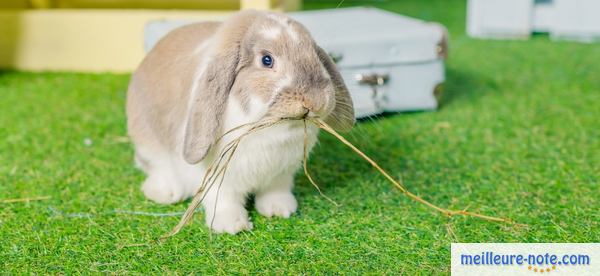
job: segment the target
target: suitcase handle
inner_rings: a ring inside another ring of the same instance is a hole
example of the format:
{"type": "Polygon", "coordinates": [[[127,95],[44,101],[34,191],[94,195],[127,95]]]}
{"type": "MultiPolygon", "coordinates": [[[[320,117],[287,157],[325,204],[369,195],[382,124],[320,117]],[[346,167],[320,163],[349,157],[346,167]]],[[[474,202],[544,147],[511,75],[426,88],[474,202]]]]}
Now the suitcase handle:
{"type": "Polygon", "coordinates": [[[375,73],[371,74],[359,74],[355,75],[355,79],[360,83],[358,84],[366,84],[372,86],[380,86],[386,84],[389,79],[389,75],[387,74],[378,74],[375,73]]]}

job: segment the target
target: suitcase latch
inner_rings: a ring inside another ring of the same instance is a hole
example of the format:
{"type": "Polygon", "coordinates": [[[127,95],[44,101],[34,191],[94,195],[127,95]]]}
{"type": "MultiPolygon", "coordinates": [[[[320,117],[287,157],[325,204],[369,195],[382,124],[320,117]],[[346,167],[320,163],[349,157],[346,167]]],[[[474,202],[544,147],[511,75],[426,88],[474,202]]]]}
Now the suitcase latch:
{"type": "Polygon", "coordinates": [[[389,76],[388,74],[379,74],[373,73],[371,74],[356,74],[355,77],[359,84],[369,85],[372,91],[372,98],[374,103],[377,108],[380,108],[380,105],[377,87],[381,86],[387,83],[389,76]]]}

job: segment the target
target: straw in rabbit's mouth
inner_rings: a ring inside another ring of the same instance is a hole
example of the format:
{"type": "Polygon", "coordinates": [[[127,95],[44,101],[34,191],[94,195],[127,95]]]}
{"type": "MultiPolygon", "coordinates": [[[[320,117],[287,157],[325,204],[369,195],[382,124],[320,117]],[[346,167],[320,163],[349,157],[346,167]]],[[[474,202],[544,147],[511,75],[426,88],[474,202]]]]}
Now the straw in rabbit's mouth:
{"type": "Polygon", "coordinates": [[[307,123],[311,123],[329,133],[351,149],[368,162],[399,190],[409,198],[445,215],[449,217],[458,215],[475,217],[486,220],[514,224],[511,219],[490,216],[466,211],[466,209],[462,210],[452,210],[440,207],[412,193],[405,188],[400,180],[395,179],[374,161],[348,141],[320,118],[318,117],[309,116],[307,112],[304,116],[300,117],[274,118],[269,118],[253,123],[241,125],[230,130],[223,134],[217,141],[218,142],[226,136],[238,130],[247,128],[247,130],[234,139],[225,144],[218,156],[208,168],[205,174],[200,187],[194,196],[189,206],[178,224],[173,228],[171,232],[161,238],[167,238],[176,234],[191,220],[196,209],[201,203],[206,195],[205,191],[207,191],[217,185],[217,195],[226,173],[228,165],[236,151],[242,139],[253,133],[270,127],[283,122],[298,121],[303,121],[304,131],[304,152],[303,161],[304,173],[308,179],[321,195],[334,204],[339,205],[330,198],[324,195],[310,174],[307,167],[308,151],[307,147],[308,139],[307,123]]]}

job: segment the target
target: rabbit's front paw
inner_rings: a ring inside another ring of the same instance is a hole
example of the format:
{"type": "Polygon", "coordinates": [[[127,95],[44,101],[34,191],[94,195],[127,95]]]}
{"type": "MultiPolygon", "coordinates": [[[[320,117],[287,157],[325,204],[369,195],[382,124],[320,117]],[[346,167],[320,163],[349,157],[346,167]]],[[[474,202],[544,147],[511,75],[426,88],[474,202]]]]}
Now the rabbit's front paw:
{"type": "Polygon", "coordinates": [[[264,216],[269,217],[276,216],[285,218],[289,218],[297,209],[298,204],[294,196],[291,192],[272,192],[274,193],[269,193],[257,195],[255,205],[258,212],[264,216]]]}
{"type": "Polygon", "coordinates": [[[150,175],[144,182],[142,186],[142,190],[145,196],[149,199],[158,203],[163,204],[170,204],[178,202],[184,200],[186,197],[183,187],[177,183],[175,179],[171,179],[167,178],[162,175],[150,175]]]}
{"type": "Polygon", "coordinates": [[[251,230],[253,226],[249,219],[247,210],[244,209],[243,206],[237,207],[230,206],[232,207],[221,209],[217,209],[213,220],[213,210],[206,210],[207,215],[206,220],[207,225],[216,233],[228,233],[234,235],[241,231],[247,230],[251,230]]]}

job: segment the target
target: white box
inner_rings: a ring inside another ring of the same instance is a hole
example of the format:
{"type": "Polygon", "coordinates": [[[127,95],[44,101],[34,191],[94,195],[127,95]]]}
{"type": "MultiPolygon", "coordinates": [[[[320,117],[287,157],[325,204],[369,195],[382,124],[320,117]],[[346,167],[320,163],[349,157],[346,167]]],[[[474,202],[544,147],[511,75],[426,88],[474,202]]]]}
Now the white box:
{"type": "Polygon", "coordinates": [[[532,30],[532,24],[533,0],[469,0],[467,6],[467,33],[471,36],[485,38],[528,38],[532,30]]]}
{"type": "MultiPolygon", "coordinates": [[[[306,26],[318,44],[326,50],[335,60],[353,98],[355,113],[358,118],[389,111],[393,112],[400,111],[429,110],[436,109],[438,104],[434,93],[444,81],[444,59],[447,53],[447,30],[437,23],[429,23],[372,8],[348,8],[346,9],[324,10],[290,13],[288,15],[306,26]]],[[[174,21],[155,21],[149,23],[145,30],[145,46],[148,51],[158,40],[172,29],[190,22],[174,21]]]]}
{"type": "Polygon", "coordinates": [[[551,38],[574,40],[585,42],[590,42],[600,40],[600,0],[555,0],[555,23],[551,31],[551,38]]]}
{"type": "Polygon", "coordinates": [[[588,42],[600,39],[600,0],[469,0],[467,8],[467,32],[470,36],[482,38],[508,38],[517,39],[528,38],[532,32],[544,32],[549,33],[553,39],[564,39],[588,42]]]}

